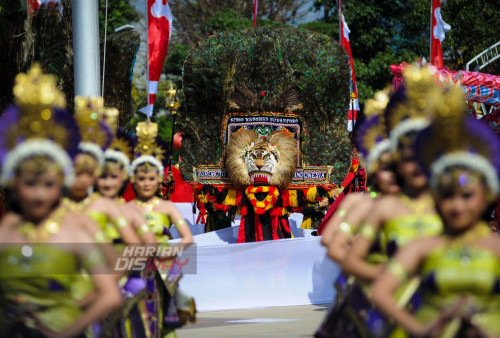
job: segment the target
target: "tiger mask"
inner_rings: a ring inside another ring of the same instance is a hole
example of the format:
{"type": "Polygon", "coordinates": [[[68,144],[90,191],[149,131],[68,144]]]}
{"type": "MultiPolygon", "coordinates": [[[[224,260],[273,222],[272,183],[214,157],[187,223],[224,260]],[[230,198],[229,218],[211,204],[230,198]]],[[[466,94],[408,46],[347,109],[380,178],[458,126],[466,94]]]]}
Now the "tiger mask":
{"type": "Polygon", "coordinates": [[[230,178],[233,184],[242,186],[255,185],[265,185],[280,186],[284,187],[290,183],[295,173],[297,156],[298,155],[297,142],[295,138],[280,131],[276,131],[267,136],[260,136],[255,132],[251,130],[241,130],[232,135],[227,147],[227,156],[226,167],[228,170],[230,178]]]}

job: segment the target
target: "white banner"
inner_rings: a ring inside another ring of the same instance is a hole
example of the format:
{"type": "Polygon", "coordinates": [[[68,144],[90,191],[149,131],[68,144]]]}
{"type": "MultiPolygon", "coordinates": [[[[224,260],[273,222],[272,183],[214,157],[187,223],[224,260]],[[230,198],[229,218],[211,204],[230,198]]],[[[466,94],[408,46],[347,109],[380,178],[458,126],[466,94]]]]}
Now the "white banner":
{"type": "MultiPolygon", "coordinates": [[[[185,274],[180,282],[180,286],[183,291],[195,298],[197,308],[200,312],[286,306],[292,306],[314,304],[331,304],[335,295],[333,284],[340,270],[337,265],[324,255],[326,250],[320,245],[320,237],[304,237],[298,238],[252,243],[208,245],[197,246],[197,274],[185,274]]],[[[238,226],[220,231],[237,231],[238,226]]],[[[210,236],[217,236],[217,232],[212,232],[210,236]]],[[[205,236],[209,234],[195,236],[205,236]]]]}

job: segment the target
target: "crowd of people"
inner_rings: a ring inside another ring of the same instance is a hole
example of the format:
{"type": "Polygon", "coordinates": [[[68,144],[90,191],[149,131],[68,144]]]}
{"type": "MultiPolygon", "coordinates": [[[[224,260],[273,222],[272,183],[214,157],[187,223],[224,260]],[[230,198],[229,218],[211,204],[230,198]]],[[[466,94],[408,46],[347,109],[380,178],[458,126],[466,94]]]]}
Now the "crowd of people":
{"type": "Polygon", "coordinates": [[[195,319],[196,308],[193,299],[177,288],[181,274],[174,257],[152,257],[152,263],[162,267],[123,272],[115,269],[117,260],[126,245],[164,247],[172,237],[169,229],[173,224],[181,237],[179,245],[186,247],[193,242],[190,228],[173,203],[160,199],[156,195],[164,171],[163,150],[154,147],[157,125],[149,121],[138,123],[137,134],[139,140],[135,148],[127,135],[117,128],[118,111],[103,107],[102,99],[76,98],[75,113],[73,117],[65,111],[65,98],[57,88],[55,76],[43,74],[39,65],[34,65],[27,74],[22,73],[17,76],[14,91],[15,103],[2,114],[0,122],[0,156],[1,170],[0,183],[6,195],[8,210],[0,220],[0,237],[2,241],[0,252],[0,333],[6,337],[68,337],[72,336],[103,337],[175,337],[175,328],[195,319]],[[137,197],[128,203],[120,197],[129,179],[137,197]]]}
{"type": "Polygon", "coordinates": [[[452,83],[438,85],[428,68],[415,65],[404,71],[404,85],[395,90],[378,92],[365,106],[366,119],[357,134],[358,149],[364,157],[370,186],[374,189],[368,194],[352,194],[347,196],[330,219],[322,235],[322,244],[327,247],[329,257],[341,266],[342,271],[335,284],[337,295],[328,315],[316,333],[316,337],[403,337],[410,336],[463,337],[492,337],[500,335],[500,239],[488,224],[499,193],[499,142],[495,133],[485,123],[472,118],[460,87],[452,83]]]}

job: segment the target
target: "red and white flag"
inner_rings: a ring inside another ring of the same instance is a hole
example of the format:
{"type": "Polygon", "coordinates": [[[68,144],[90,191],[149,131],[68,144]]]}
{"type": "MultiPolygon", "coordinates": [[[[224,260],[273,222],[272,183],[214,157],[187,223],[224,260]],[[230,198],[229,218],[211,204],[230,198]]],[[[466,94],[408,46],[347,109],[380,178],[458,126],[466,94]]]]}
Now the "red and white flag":
{"type": "Polygon", "coordinates": [[[149,71],[147,85],[148,96],[149,96],[148,106],[139,110],[147,115],[149,119],[153,113],[153,108],[156,97],[159,79],[163,69],[164,62],[167,52],[170,35],[170,25],[172,21],[172,15],[167,0],[148,0],[148,67],[149,71]]]}
{"type": "Polygon", "coordinates": [[[40,6],[44,4],[48,4],[50,6],[54,6],[58,4],[61,6],[61,15],[62,13],[62,5],[60,4],[60,0],[27,0],[27,4],[28,12],[29,15],[32,15],[34,11],[36,11],[40,6]]]}
{"type": "Polygon", "coordinates": [[[350,93],[351,95],[349,103],[348,120],[348,131],[352,131],[357,119],[357,114],[359,110],[358,94],[356,85],[354,65],[353,58],[350,45],[349,36],[350,31],[345,21],[344,17],[342,13],[341,5],[339,6],[339,12],[341,19],[340,32],[341,30],[341,44],[346,51],[349,57],[350,66],[351,70],[351,74],[350,93]]]}
{"type": "Polygon", "coordinates": [[[438,68],[444,68],[443,58],[442,51],[441,42],[444,40],[446,32],[448,32],[452,27],[442,19],[440,8],[440,0],[432,0],[431,39],[431,53],[430,60],[431,64],[438,68]]]}

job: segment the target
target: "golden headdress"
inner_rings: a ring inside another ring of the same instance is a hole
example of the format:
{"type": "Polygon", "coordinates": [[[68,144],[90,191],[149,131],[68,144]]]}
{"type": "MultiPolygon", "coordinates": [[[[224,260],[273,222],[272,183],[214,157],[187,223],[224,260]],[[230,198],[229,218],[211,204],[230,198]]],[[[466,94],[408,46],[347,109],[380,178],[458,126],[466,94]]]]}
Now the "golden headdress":
{"type": "Polygon", "coordinates": [[[161,181],[163,179],[164,167],[163,163],[167,158],[166,153],[161,144],[161,140],[157,139],[158,131],[158,124],[150,121],[138,122],[136,129],[137,139],[137,144],[134,150],[136,158],[131,164],[129,172],[129,176],[133,179],[137,167],[147,163],[157,167],[161,181]]]}
{"type": "Polygon", "coordinates": [[[437,103],[436,96],[440,95],[440,88],[436,82],[435,78],[431,73],[429,68],[424,66],[409,66],[403,70],[404,86],[394,93],[388,106],[386,112],[386,121],[390,134],[391,143],[394,150],[397,146],[400,138],[410,132],[419,131],[428,126],[432,118],[432,104],[437,103]]]}
{"type": "Polygon", "coordinates": [[[100,97],[92,97],[90,98],[78,96],[75,99],[75,114],[74,116],[80,129],[81,138],[82,138],[79,148],[81,152],[89,154],[96,158],[101,167],[104,163],[103,149],[107,148],[111,142],[112,138],[112,133],[105,123],[101,121],[103,110],[103,99],[100,97]]]}
{"type": "Polygon", "coordinates": [[[113,134],[113,140],[108,148],[105,150],[104,155],[105,161],[112,161],[120,163],[123,168],[124,179],[128,178],[130,162],[133,158],[133,151],[134,149],[131,138],[122,130],[118,126],[119,111],[115,108],[104,108],[103,110],[102,119],[109,127],[113,134]]]}
{"type": "Polygon", "coordinates": [[[16,83],[13,91],[16,105],[7,108],[0,121],[0,161],[2,165],[2,173],[0,177],[0,183],[6,185],[12,183],[19,163],[31,157],[49,158],[64,175],[66,186],[70,186],[74,178],[71,158],[76,154],[78,144],[80,139],[78,129],[73,120],[64,109],[66,103],[63,94],[58,90],[55,76],[43,74],[41,67],[34,63],[28,73],[21,73],[16,76],[16,83]]]}
{"type": "MultiPolygon", "coordinates": [[[[497,136],[487,125],[468,116],[464,93],[461,87],[449,85],[441,90],[441,95],[435,97],[436,102],[432,105],[434,118],[432,124],[418,135],[415,145],[415,152],[420,163],[431,177],[430,183],[432,187],[436,187],[443,173],[450,169],[457,168],[465,168],[482,174],[490,191],[490,199],[494,200],[500,191],[500,185],[498,177],[498,170],[500,166],[500,146],[497,136]]],[[[460,184],[464,183],[459,180],[460,184]]]]}
{"type": "Polygon", "coordinates": [[[381,155],[391,149],[390,141],[388,140],[385,126],[383,113],[389,101],[390,88],[385,89],[377,92],[373,99],[366,100],[364,112],[366,119],[359,128],[357,134],[357,148],[365,162],[366,169],[371,173],[377,170],[377,163],[381,155]]]}

